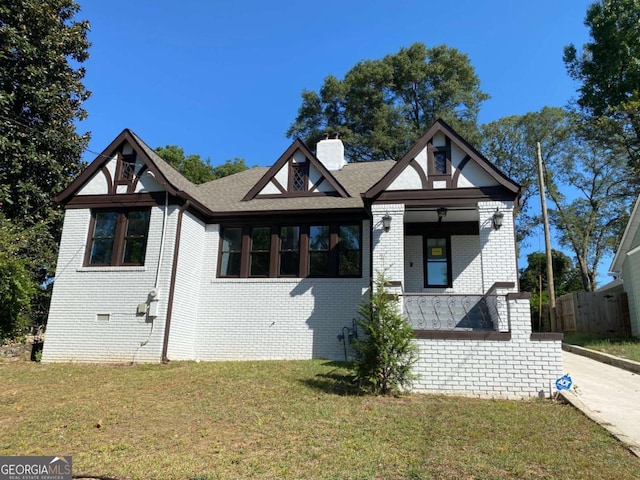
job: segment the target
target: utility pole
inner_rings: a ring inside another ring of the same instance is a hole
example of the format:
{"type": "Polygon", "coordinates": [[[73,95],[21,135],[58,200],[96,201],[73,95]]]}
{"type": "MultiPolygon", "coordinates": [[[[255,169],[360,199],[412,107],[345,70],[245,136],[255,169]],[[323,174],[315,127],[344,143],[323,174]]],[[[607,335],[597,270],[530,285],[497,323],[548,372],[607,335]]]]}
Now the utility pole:
{"type": "Polygon", "coordinates": [[[537,142],[538,171],[539,179],[539,188],[544,229],[546,257],[547,277],[549,299],[550,317],[550,325],[553,332],[557,330],[555,315],[555,310],[556,304],[552,260],[552,253],[549,226],[546,203],[545,189],[541,148],[540,142],[537,142]]]}

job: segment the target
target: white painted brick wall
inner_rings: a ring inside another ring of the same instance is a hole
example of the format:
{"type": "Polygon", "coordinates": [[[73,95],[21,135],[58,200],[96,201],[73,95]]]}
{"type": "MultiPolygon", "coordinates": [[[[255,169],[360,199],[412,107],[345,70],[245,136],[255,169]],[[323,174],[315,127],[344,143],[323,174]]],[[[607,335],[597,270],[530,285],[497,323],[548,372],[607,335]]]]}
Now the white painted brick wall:
{"type": "Polygon", "coordinates": [[[205,224],[186,211],[183,215],[174,296],[167,356],[171,360],[191,360],[195,358],[195,345],[199,311],[200,289],[202,275],[203,257],[212,253],[204,252],[205,230],[205,224]]]}
{"type": "Polygon", "coordinates": [[[344,359],[344,345],[338,338],[344,327],[351,327],[361,301],[366,297],[369,286],[369,221],[364,221],[363,226],[362,244],[363,278],[299,279],[215,279],[219,238],[219,226],[211,225],[206,226],[202,282],[200,289],[200,308],[196,339],[196,359],[203,360],[306,359],[313,358],[344,359]]]}
{"type": "Polygon", "coordinates": [[[372,235],[373,249],[373,275],[375,279],[379,273],[384,272],[385,276],[388,281],[405,281],[404,268],[405,257],[404,254],[404,204],[381,204],[383,205],[372,205],[373,229],[372,235]],[[384,233],[382,219],[388,213],[392,218],[390,231],[384,233]]]}
{"type": "Polygon", "coordinates": [[[413,371],[420,376],[414,385],[414,391],[434,393],[463,394],[473,396],[511,398],[536,397],[541,391],[548,397],[551,393],[550,389],[555,387],[555,380],[563,374],[562,368],[561,341],[531,341],[529,300],[519,299],[508,302],[512,328],[512,337],[510,341],[418,339],[420,358],[413,371]]]}
{"type": "Polygon", "coordinates": [[[164,207],[152,207],[145,267],[83,267],[90,217],[90,209],[70,209],[66,211],[43,353],[43,362],[159,362],[161,356],[176,225],[177,208],[170,206],[167,221],[167,234],[159,278],[160,296],[158,317],[153,321],[145,315],[136,315],[137,305],[148,300],[148,295],[155,283],[156,271],[159,259],[164,207]],[[97,314],[109,314],[109,321],[97,321],[97,314]]]}
{"type": "Polygon", "coordinates": [[[513,216],[513,202],[479,202],[478,206],[480,227],[480,240],[483,277],[483,291],[487,290],[496,282],[513,282],[516,286],[510,291],[517,291],[517,261],[515,247],[515,236],[513,216]],[[492,228],[492,219],[497,207],[504,215],[502,227],[498,230],[492,228]]]}

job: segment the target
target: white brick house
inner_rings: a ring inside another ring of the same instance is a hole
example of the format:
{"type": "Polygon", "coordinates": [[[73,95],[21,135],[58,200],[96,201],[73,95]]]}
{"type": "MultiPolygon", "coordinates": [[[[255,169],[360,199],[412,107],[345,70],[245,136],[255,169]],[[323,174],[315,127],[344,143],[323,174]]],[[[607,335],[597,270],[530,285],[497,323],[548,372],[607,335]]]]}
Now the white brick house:
{"type": "Polygon", "coordinates": [[[537,395],[562,373],[560,337],[531,334],[528,296],[518,293],[513,214],[521,189],[444,123],[438,120],[398,161],[345,163],[342,142],[334,138],[320,141],[315,155],[298,139],[268,168],[255,168],[201,185],[190,184],[129,130],[124,130],[56,200],[67,208],[43,354],[44,362],[158,362],[171,360],[342,359],[351,354],[350,341],[359,304],[367,298],[375,273],[383,270],[401,299],[408,321],[412,322],[421,353],[415,390],[517,397],[537,395]]]}

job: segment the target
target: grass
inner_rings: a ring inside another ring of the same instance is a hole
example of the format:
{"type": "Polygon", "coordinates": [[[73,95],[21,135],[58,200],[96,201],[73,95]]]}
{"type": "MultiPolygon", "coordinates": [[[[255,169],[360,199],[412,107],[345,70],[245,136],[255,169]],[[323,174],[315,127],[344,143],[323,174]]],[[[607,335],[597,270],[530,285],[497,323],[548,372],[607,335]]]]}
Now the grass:
{"type": "Polygon", "coordinates": [[[352,391],[343,365],[324,361],[286,362],[231,362],[209,363],[175,362],[165,365],[110,366],[19,363],[0,363],[0,455],[73,455],[73,476],[110,479],[180,479],[203,480],[247,478],[398,479],[536,479],[541,478],[640,479],[640,462],[606,432],[571,407],[549,401],[519,401],[485,400],[427,395],[410,395],[398,398],[359,396],[352,391]]]}
{"type": "Polygon", "coordinates": [[[601,336],[588,335],[584,334],[565,334],[564,338],[564,342],[570,344],[584,347],[589,349],[596,350],[619,357],[640,362],[640,338],[605,338],[601,336]]]}

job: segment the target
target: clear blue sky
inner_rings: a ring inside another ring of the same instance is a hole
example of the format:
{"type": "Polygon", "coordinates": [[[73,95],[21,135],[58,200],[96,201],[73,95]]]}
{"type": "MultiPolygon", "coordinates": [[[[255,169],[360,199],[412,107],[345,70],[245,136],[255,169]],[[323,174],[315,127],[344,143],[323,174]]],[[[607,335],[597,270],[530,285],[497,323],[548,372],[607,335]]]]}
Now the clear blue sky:
{"type": "MultiPolygon", "coordinates": [[[[284,134],[296,116],[302,89],[318,90],[327,74],[341,77],[360,60],[380,58],[418,41],[430,46],[446,44],[467,54],[481,81],[481,86],[491,97],[481,108],[480,123],[549,106],[564,106],[575,93],[576,85],[568,78],[562,60],[563,46],[572,42],[582,46],[589,36],[583,21],[590,0],[540,0],[533,2],[505,0],[435,2],[424,0],[332,0],[320,2],[264,1],[123,0],[99,1],[78,0],[82,8],[80,17],[90,20],[90,58],[84,65],[87,71],[85,86],[94,93],[85,105],[90,117],[78,126],[93,133],[89,149],[100,153],[123,128],[129,127],[152,147],[176,144],[217,164],[236,157],[245,158],[248,165],[271,165],[291,143],[284,134]]],[[[89,153],[84,158],[91,161],[95,156],[89,153]]]]}
{"type": "MultiPolygon", "coordinates": [[[[576,93],[577,86],[568,76],[562,61],[563,47],[573,42],[579,47],[588,40],[588,31],[583,22],[590,0],[549,0],[527,1],[503,0],[455,0],[447,2],[420,0],[353,0],[313,2],[271,1],[118,0],[104,1],[78,0],[82,8],[79,16],[90,20],[90,58],[84,65],[87,71],[85,86],[94,93],[85,105],[90,117],[79,125],[79,131],[92,131],[90,151],[101,152],[124,127],[130,128],[152,147],[174,144],[183,147],[186,154],[199,154],[215,165],[236,157],[244,158],[248,165],[271,165],[292,142],[284,134],[297,115],[303,89],[318,90],[327,74],[341,77],[360,60],[380,58],[418,41],[430,46],[445,44],[467,54],[481,81],[481,88],[492,97],[481,107],[479,122],[484,123],[510,115],[527,113],[548,106],[565,106],[576,93]]],[[[523,255],[532,250],[545,250],[542,235],[531,239],[523,255]]],[[[600,284],[607,283],[608,258],[600,268],[600,284]]],[[[96,156],[88,151],[84,158],[90,162],[96,156]]]]}

